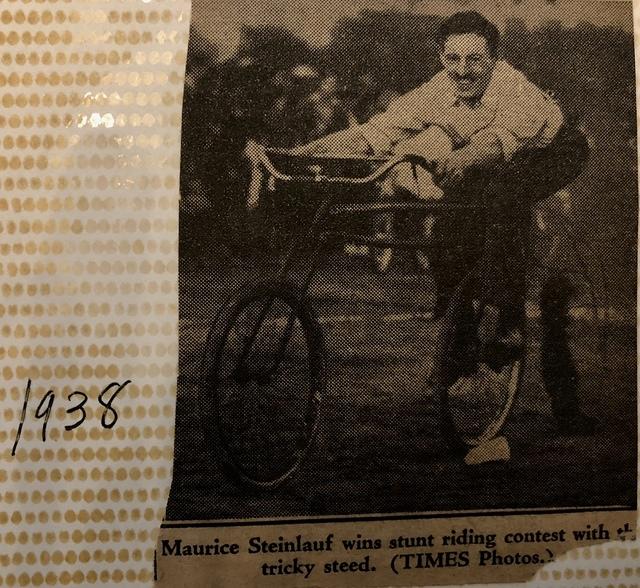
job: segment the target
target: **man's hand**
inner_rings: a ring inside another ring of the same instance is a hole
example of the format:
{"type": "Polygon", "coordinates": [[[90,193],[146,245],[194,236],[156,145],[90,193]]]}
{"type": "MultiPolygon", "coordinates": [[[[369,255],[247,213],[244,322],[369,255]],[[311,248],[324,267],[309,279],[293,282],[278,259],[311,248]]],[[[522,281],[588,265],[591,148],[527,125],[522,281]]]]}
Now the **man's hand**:
{"type": "Polygon", "coordinates": [[[436,184],[445,191],[453,189],[459,185],[463,178],[465,173],[471,166],[472,162],[469,154],[465,152],[466,147],[452,152],[447,158],[436,163],[434,174],[434,179],[436,184]]]}
{"type": "Polygon", "coordinates": [[[459,185],[467,171],[474,169],[480,169],[484,168],[488,170],[492,167],[504,162],[504,157],[501,144],[495,135],[487,133],[481,133],[473,136],[469,144],[452,152],[445,160],[436,163],[436,169],[434,175],[434,180],[445,191],[454,189],[459,185]]]}

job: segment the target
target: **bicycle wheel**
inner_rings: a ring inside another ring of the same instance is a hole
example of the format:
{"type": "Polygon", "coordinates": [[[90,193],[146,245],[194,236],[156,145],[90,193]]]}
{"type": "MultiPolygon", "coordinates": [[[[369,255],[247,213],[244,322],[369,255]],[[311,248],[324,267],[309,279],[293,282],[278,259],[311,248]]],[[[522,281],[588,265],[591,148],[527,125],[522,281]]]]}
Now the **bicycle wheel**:
{"type": "Polygon", "coordinates": [[[317,423],[318,411],[325,384],[324,349],[320,328],[307,301],[300,298],[296,291],[284,285],[259,285],[226,304],[209,332],[205,352],[200,393],[202,420],[207,439],[214,440],[224,462],[240,480],[252,486],[266,488],[278,486],[293,474],[301,463],[313,439],[317,423]]]}
{"type": "Polygon", "coordinates": [[[493,353],[481,357],[480,348],[477,335],[482,309],[473,295],[473,278],[469,275],[460,285],[450,301],[441,326],[435,352],[432,383],[440,405],[442,435],[455,451],[464,451],[490,440],[499,434],[512,407],[522,381],[526,346],[524,342],[516,347],[500,347],[499,341],[490,346],[493,353]]]}

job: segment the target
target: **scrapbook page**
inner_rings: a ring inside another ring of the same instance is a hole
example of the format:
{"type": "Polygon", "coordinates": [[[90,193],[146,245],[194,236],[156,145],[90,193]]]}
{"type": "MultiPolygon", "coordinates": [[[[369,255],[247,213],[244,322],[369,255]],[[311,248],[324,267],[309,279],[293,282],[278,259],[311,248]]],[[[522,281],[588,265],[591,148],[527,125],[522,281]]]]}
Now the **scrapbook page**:
{"type": "Polygon", "coordinates": [[[480,584],[628,588],[638,583],[636,319],[638,190],[634,16],[632,2],[553,0],[327,0],[224,0],[6,0],[0,3],[0,299],[2,379],[0,395],[0,586],[426,586],[480,584]]]}

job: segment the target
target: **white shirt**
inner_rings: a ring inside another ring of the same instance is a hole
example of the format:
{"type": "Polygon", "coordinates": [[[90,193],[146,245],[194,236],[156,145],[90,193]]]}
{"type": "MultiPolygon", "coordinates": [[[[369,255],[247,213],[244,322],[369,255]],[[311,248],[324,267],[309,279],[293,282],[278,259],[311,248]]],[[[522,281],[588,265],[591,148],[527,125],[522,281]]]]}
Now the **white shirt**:
{"type": "Polygon", "coordinates": [[[497,61],[485,93],[473,107],[458,99],[452,81],[444,69],[427,82],[393,101],[386,111],[375,116],[359,128],[376,152],[391,152],[397,143],[414,136],[431,125],[441,126],[454,139],[454,143],[459,146],[468,143],[471,137],[480,131],[492,132],[499,140],[506,160],[510,160],[519,150],[545,147],[551,142],[564,122],[562,111],[554,100],[527,79],[525,75],[504,61],[497,61]]]}

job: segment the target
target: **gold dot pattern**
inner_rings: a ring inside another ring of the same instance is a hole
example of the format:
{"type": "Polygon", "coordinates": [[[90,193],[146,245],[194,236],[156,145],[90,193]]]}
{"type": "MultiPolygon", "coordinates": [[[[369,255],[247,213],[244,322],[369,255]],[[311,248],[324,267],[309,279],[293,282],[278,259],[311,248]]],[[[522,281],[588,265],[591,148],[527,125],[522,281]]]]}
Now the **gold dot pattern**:
{"type": "Polygon", "coordinates": [[[567,588],[577,586],[588,588],[634,588],[638,586],[638,579],[640,575],[640,567],[638,563],[640,556],[640,544],[637,540],[598,545],[594,547],[586,547],[575,549],[564,554],[538,572],[532,582],[534,586],[567,588]]]}
{"type": "Polygon", "coordinates": [[[0,7],[0,402],[0,586],[132,585],[152,583],[155,542],[166,504],[172,468],[177,356],[177,221],[181,107],[186,56],[189,5],[185,0],[126,1],[122,0],[5,0],[0,7]],[[111,429],[102,425],[114,415],[99,402],[108,383],[131,381],[111,403],[118,419],[111,429]],[[50,389],[54,394],[43,443],[43,421],[35,413],[50,389]],[[15,455],[11,455],[20,424],[27,382],[31,380],[30,398],[15,455]],[[87,397],[81,409],[71,410],[80,403],[79,390],[87,397]],[[83,424],[69,429],[83,413],[83,424]]]}
{"type": "MultiPolygon", "coordinates": [[[[150,585],[153,581],[154,547],[170,484],[175,403],[177,290],[177,187],[180,119],[189,9],[187,0],[46,0],[6,0],[0,4],[0,265],[0,413],[3,425],[0,431],[0,586],[59,586],[150,585]],[[106,382],[133,380],[114,404],[119,419],[111,430],[100,426],[104,410],[97,400],[106,382]],[[77,389],[87,394],[85,423],[71,431],[64,428],[73,421],[67,399],[77,389]],[[34,409],[50,388],[56,393],[44,444],[34,409]],[[12,457],[27,379],[33,382],[30,406],[16,453],[12,457]]],[[[580,549],[567,553],[538,573],[531,585],[630,588],[640,575],[640,552],[636,543],[580,549]]]]}

